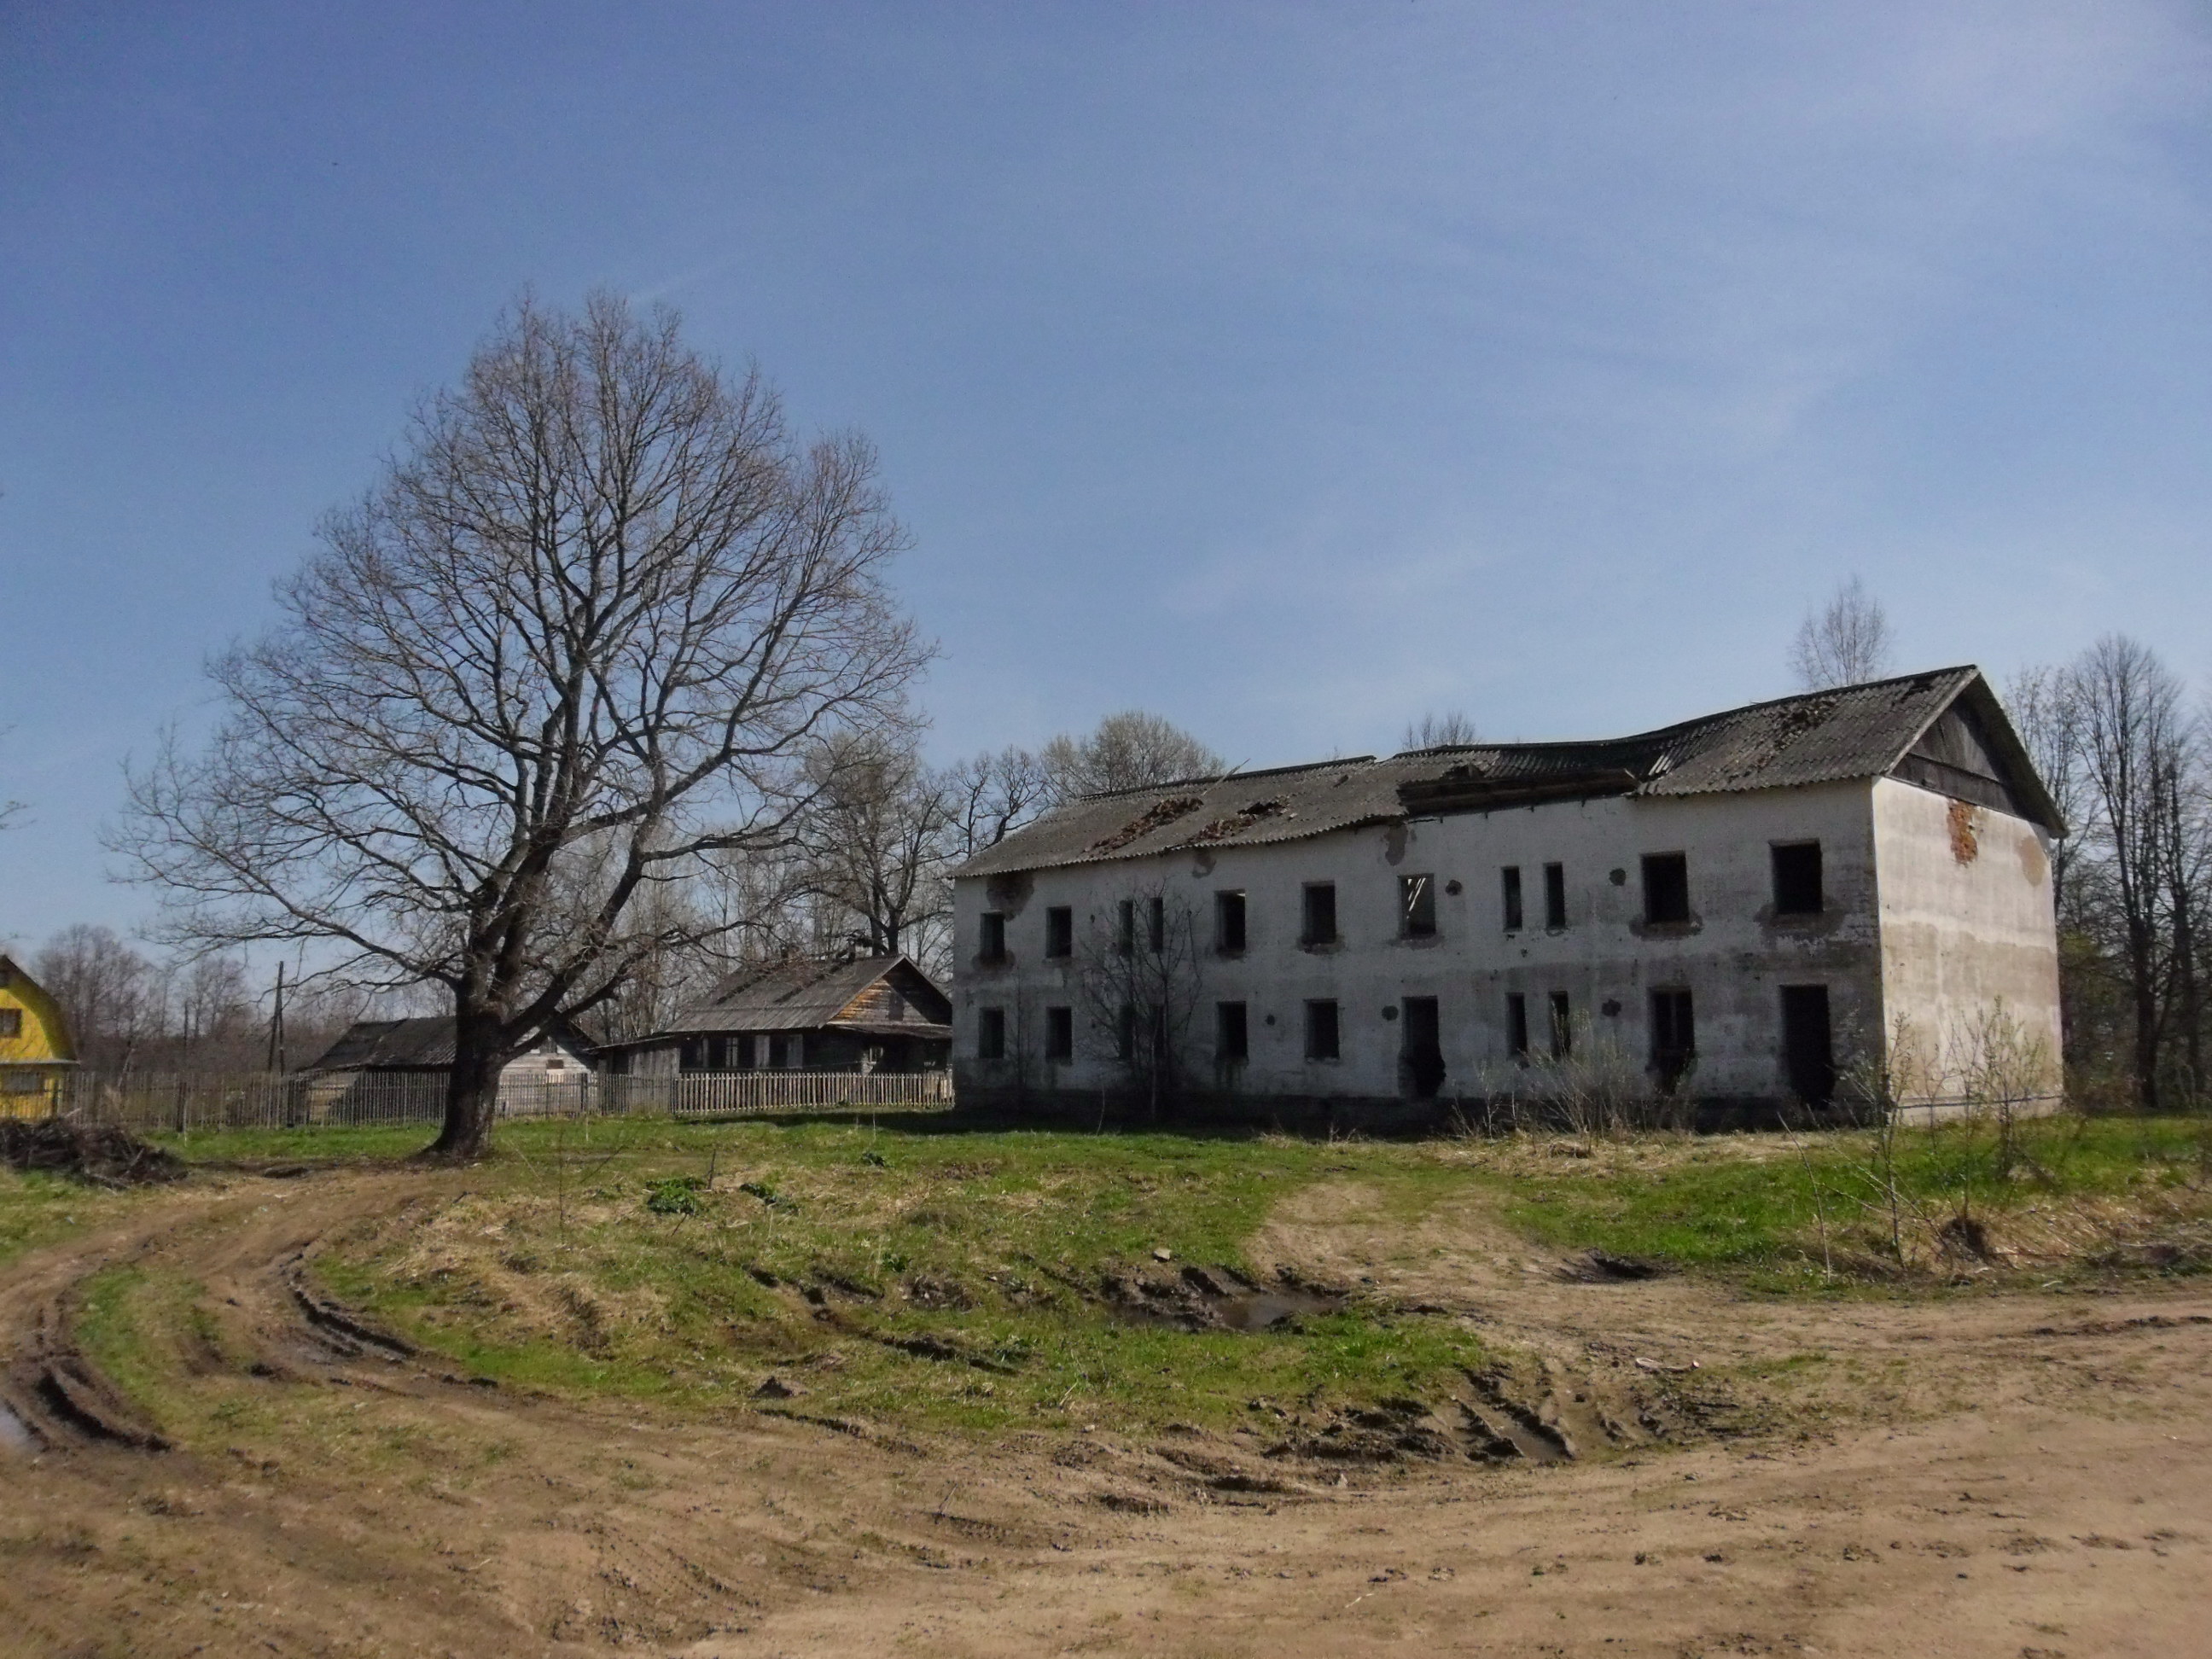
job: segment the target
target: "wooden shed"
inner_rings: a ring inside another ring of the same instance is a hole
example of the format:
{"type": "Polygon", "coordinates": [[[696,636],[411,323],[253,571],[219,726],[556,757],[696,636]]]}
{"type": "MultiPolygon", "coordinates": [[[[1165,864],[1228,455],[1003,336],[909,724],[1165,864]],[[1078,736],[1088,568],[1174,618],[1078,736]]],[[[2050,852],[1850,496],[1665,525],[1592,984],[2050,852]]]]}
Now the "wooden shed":
{"type": "Polygon", "coordinates": [[[951,1037],[951,1000],[908,957],[899,955],[840,958],[793,958],[734,975],[678,1017],[666,1030],[638,1039],[602,1045],[599,1051],[605,1071],[642,1076],[781,1070],[848,1073],[935,1071],[947,1066],[951,1037]]]}

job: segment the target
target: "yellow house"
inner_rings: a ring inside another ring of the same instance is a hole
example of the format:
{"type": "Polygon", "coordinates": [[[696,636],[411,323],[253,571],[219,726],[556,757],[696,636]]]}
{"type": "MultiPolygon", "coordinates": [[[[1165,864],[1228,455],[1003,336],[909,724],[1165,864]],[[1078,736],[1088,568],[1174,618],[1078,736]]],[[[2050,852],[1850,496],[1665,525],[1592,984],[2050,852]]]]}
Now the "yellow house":
{"type": "Polygon", "coordinates": [[[64,1078],[76,1066],[74,1047],[59,1006],[12,958],[0,952],[0,1116],[43,1116],[58,1109],[64,1078]]]}

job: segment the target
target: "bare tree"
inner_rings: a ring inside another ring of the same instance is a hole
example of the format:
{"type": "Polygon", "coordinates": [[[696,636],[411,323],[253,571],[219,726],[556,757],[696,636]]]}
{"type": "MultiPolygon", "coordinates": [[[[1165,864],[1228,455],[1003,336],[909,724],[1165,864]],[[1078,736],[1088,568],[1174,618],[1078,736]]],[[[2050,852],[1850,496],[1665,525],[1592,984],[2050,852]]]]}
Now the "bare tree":
{"type": "Polygon", "coordinates": [[[151,961],[106,926],[76,924],[61,930],[39,951],[33,965],[33,975],[59,1005],[74,1038],[79,1060],[93,1070],[115,1072],[131,1070],[149,1042],[161,1035],[166,1024],[162,979],[151,961]]]}
{"type": "Polygon", "coordinates": [[[1808,613],[1796,635],[1790,657],[1791,668],[1804,690],[1816,690],[1881,678],[1891,670],[1892,641],[1886,613],[1855,574],[1838,588],[1825,607],[1808,613]]]}
{"type": "Polygon", "coordinates": [[[1474,744],[1480,741],[1480,732],[1473,719],[1462,711],[1453,710],[1441,714],[1425,713],[1418,722],[1409,722],[1405,729],[1400,747],[1403,750],[1415,750],[1442,747],[1474,744]]]}
{"type": "Polygon", "coordinates": [[[636,316],[620,298],[598,295],[576,315],[522,301],[474,356],[461,383],[417,409],[406,442],[361,503],[325,520],[321,550],[279,588],[280,626],[211,665],[225,714],[206,750],[188,755],[173,740],[131,780],[131,811],[118,845],[165,894],[172,935],[204,943],[333,941],[351,972],[443,985],[453,1001],[456,1051],[437,1154],[469,1158],[488,1146],[501,1066],[549,1026],[608,1003],[641,961],[695,939],[695,915],[637,903],[641,892],[721,859],[785,848],[825,776],[810,767],[833,738],[899,717],[905,686],[928,654],[883,586],[883,568],[904,541],[876,484],[872,451],[857,436],[797,445],[757,373],[733,382],[683,344],[672,311],[636,316]]]}
{"type": "Polygon", "coordinates": [[[1225,769],[1225,761],[1199,739],[1158,716],[1134,709],[1107,716],[1091,734],[1079,738],[1064,734],[1050,740],[1041,756],[1053,799],[1057,802],[1088,793],[1138,787],[1218,775],[1225,769]]]}
{"type": "Polygon", "coordinates": [[[951,896],[945,878],[947,834],[956,806],[947,787],[921,762],[908,732],[887,732],[852,735],[825,746],[817,763],[819,787],[804,825],[806,891],[828,908],[831,925],[848,928],[850,942],[875,956],[916,951],[915,933],[945,913],[951,896]]]}
{"type": "Polygon", "coordinates": [[[1011,745],[994,755],[987,751],[946,769],[943,778],[951,802],[950,836],[952,857],[962,861],[997,843],[1008,834],[1034,819],[1052,800],[1052,782],[1043,760],[1027,750],[1011,745]]]}
{"type": "Polygon", "coordinates": [[[2159,1056],[2176,960],[2168,921],[2175,827],[2168,821],[2179,798],[2175,769],[2180,763],[2181,686],[2152,651],[2124,635],[2107,635],[2086,652],[2069,672],[2069,689],[2076,705],[2081,763],[2095,800],[2093,826],[2112,897],[2131,1001],[2133,1085],[2137,1102],[2147,1111],[2159,1105],[2159,1056]]]}

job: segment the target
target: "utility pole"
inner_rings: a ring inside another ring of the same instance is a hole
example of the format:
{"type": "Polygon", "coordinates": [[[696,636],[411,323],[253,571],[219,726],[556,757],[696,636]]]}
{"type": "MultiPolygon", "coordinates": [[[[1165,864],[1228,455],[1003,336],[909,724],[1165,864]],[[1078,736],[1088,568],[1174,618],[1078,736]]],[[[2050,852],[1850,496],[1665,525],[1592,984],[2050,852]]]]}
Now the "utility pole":
{"type": "Polygon", "coordinates": [[[268,1068],[272,1073],[282,1074],[286,1069],[286,1058],[284,1025],[284,963],[280,960],[277,965],[272,1014],[268,1048],[268,1068]]]}

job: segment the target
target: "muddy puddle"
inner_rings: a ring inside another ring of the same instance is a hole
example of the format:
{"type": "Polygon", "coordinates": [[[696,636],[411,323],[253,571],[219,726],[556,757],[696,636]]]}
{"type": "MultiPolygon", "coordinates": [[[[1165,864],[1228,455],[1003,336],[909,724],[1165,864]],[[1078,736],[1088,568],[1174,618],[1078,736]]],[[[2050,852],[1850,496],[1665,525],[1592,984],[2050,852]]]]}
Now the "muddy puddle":
{"type": "Polygon", "coordinates": [[[1188,1267],[1174,1275],[1152,1275],[1109,1279],[1106,1286],[1109,1304],[1118,1316],[1136,1323],[1168,1326],[1191,1331],[1221,1330],[1252,1334],[1279,1329],[1301,1318],[1338,1312],[1344,1305],[1345,1297],[1300,1285],[1255,1283],[1228,1269],[1188,1267]]]}

